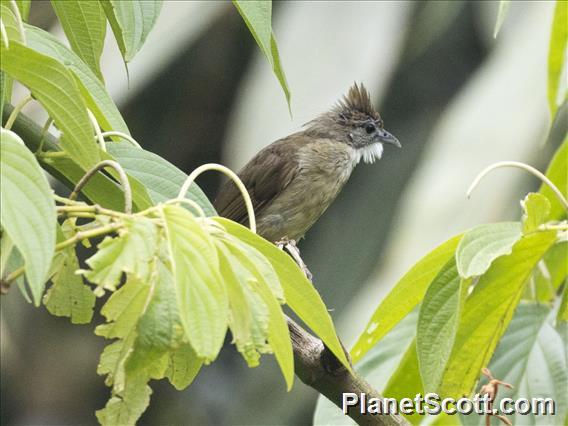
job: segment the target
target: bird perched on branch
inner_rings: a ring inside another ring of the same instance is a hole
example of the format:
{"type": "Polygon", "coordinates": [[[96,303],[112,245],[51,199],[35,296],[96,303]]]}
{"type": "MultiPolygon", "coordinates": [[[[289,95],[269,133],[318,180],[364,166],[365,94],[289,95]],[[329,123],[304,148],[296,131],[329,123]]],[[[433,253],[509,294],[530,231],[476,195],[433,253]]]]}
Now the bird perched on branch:
{"type": "MultiPolygon", "coordinates": [[[[347,181],[355,166],[362,160],[366,163],[372,163],[382,157],[384,143],[400,147],[399,141],[385,129],[382,119],[372,105],[369,93],[363,85],[355,83],[344,97],[329,111],[322,114],[305,125],[303,130],[276,141],[262,150],[245,165],[238,175],[246,187],[252,200],[257,223],[257,233],[271,242],[295,242],[303,236],[331,204],[347,181]]],[[[245,203],[237,187],[232,181],[228,181],[221,189],[214,204],[219,215],[246,225],[248,221],[245,203]]]]}

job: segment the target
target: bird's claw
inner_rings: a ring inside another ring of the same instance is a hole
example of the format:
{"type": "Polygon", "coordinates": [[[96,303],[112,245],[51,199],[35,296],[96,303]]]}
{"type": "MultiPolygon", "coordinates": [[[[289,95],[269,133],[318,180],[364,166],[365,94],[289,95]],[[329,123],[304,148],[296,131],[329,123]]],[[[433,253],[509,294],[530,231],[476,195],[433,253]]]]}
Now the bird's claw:
{"type": "Polygon", "coordinates": [[[296,245],[296,241],[292,239],[285,239],[280,240],[275,243],[279,249],[283,250],[289,253],[290,255],[301,269],[309,281],[312,282],[313,276],[307,266],[302,259],[300,255],[300,251],[296,245]]]}

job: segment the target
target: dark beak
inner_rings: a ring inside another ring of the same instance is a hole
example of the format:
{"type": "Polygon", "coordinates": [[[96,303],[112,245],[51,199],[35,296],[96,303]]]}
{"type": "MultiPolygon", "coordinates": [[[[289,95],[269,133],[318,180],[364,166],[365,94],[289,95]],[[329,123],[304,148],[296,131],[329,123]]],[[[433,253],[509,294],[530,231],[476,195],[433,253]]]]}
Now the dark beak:
{"type": "Polygon", "coordinates": [[[379,142],[396,146],[396,147],[401,148],[401,145],[397,138],[387,131],[383,129],[379,128],[378,130],[377,128],[377,135],[379,142]]]}

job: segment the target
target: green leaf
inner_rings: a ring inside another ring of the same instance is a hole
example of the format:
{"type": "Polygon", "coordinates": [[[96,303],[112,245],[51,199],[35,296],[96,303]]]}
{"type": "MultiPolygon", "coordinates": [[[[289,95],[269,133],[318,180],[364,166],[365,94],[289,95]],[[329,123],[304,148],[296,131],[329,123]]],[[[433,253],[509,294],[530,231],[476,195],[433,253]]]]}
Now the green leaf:
{"type": "Polygon", "coordinates": [[[99,63],[103,48],[105,39],[107,22],[103,9],[98,1],[72,0],[51,0],[52,6],[61,24],[73,51],[84,61],[102,82],[103,79],[99,63]]]}
{"type": "Polygon", "coordinates": [[[226,290],[220,276],[216,249],[208,234],[187,210],[173,205],[163,206],[162,212],[168,243],[169,255],[171,259],[178,304],[182,324],[191,345],[199,357],[203,358],[206,363],[215,359],[222,346],[227,329],[228,317],[228,302],[226,290]]]}
{"type": "Polygon", "coordinates": [[[138,372],[145,371],[154,378],[158,379],[163,377],[163,373],[157,372],[155,367],[160,364],[160,359],[173,348],[178,346],[184,333],[180,322],[172,274],[162,262],[157,262],[157,269],[151,280],[152,294],[151,299],[136,326],[137,335],[134,345],[133,353],[127,363],[126,368],[138,372]]]}
{"type": "MultiPolygon", "coordinates": [[[[286,382],[288,391],[292,388],[294,374],[293,353],[287,322],[279,304],[284,302],[278,300],[273,288],[269,283],[269,277],[275,273],[269,263],[269,269],[263,269],[263,265],[259,267],[259,260],[257,256],[251,263],[246,256],[246,252],[242,252],[244,244],[237,244],[230,239],[226,243],[231,255],[229,258],[235,271],[241,278],[246,283],[244,288],[249,287],[254,293],[258,294],[268,311],[267,320],[266,338],[274,354],[282,372],[286,382]]],[[[274,274],[274,278],[278,281],[278,279],[274,274]]],[[[263,351],[261,347],[258,351],[263,351]]]]}
{"type": "MultiPolygon", "coordinates": [[[[58,61],[68,69],[74,76],[80,92],[86,105],[93,113],[99,124],[103,130],[114,130],[129,134],[128,128],[118,109],[114,103],[100,79],[91,68],[83,62],[79,56],[70,50],[55,37],[51,34],[39,28],[29,25],[25,25],[28,47],[44,55],[46,55],[58,61]]],[[[80,3],[99,4],[96,2],[86,1],[88,2],[80,1],[80,3]]],[[[68,0],[63,0],[66,6],[68,0]]]]}
{"type": "Polygon", "coordinates": [[[47,309],[52,315],[70,317],[72,324],[82,324],[89,323],[92,318],[96,297],[89,287],[84,284],[82,278],[75,273],[79,268],[79,263],[72,248],[63,253],[63,263],[52,278],[53,284],[48,290],[44,298],[44,303],[47,309]]]}
{"type": "MultiPolygon", "coordinates": [[[[568,137],[566,137],[563,142],[554,155],[545,174],[567,199],[568,197],[568,137]]],[[[543,183],[540,188],[539,193],[547,197],[551,204],[550,220],[559,220],[566,218],[567,212],[549,186],[543,183]]]]}
{"type": "Polygon", "coordinates": [[[169,360],[168,369],[166,374],[171,384],[178,390],[182,390],[189,386],[197,375],[203,364],[203,362],[196,354],[190,345],[186,343],[171,353],[169,360]]]}
{"type": "Polygon", "coordinates": [[[332,320],[319,294],[312,284],[306,278],[304,274],[294,262],[291,257],[266,240],[251,232],[248,228],[223,218],[215,219],[231,234],[243,242],[255,248],[269,260],[278,275],[282,287],[284,291],[284,296],[287,304],[307,326],[311,328],[314,332],[346,367],[350,367],[335,331],[332,320]]]}
{"type": "Polygon", "coordinates": [[[138,419],[148,406],[152,390],[147,384],[148,379],[143,376],[138,376],[132,375],[127,377],[124,389],[120,393],[115,393],[107,403],[104,409],[98,410],[96,414],[98,421],[103,425],[115,426],[116,425],[134,425],[138,419]]]}
{"type": "Polygon", "coordinates": [[[159,15],[162,5],[162,1],[155,0],[137,1],[107,0],[101,0],[104,11],[110,24],[125,62],[130,62],[141,48],[154,25],[159,15]]]}
{"type": "Polygon", "coordinates": [[[522,229],[524,234],[527,234],[536,231],[539,226],[547,222],[551,209],[551,205],[546,197],[538,193],[529,193],[521,203],[524,213],[522,220],[522,229]]]}
{"type": "Polygon", "coordinates": [[[268,61],[272,68],[274,73],[278,80],[285,95],[289,109],[291,108],[290,101],[290,92],[286,78],[280,60],[277,44],[272,29],[271,17],[272,13],[272,2],[260,0],[233,0],[233,3],[243,19],[260,49],[268,61]]]}
{"type": "Polygon", "coordinates": [[[273,351],[280,368],[285,379],[288,391],[292,388],[294,377],[294,359],[292,346],[286,319],[281,309],[280,305],[266,284],[255,279],[249,281],[251,286],[260,296],[268,308],[269,315],[268,328],[268,342],[273,351]]]}
{"type": "MultiPolygon", "coordinates": [[[[360,375],[372,386],[382,393],[390,377],[396,369],[409,345],[413,341],[415,334],[418,315],[418,311],[413,311],[395,326],[382,340],[380,345],[375,345],[363,358],[357,365],[357,369],[360,375]]],[[[313,422],[315,426],[334,426],[355,425],[355,423],[348,417],[334,404],[322,395],[320,395],[317,403],[313,422]]]]}
{"type": "MultiPolygon", "coordinates": [[[[492,358],[489,368],[494,377],[513,385],[515,389],[500,388],[498,399],[509,397],[515,400],[522,398],[552,398],[556,403],[556,415],[542,416],[536,416],[532,414],[509,417],[513,424],[564,425],[568,406],[568,368],[566,363],[567,349],[560,335],[550,323],[551,316],[549,308],[543,305],[533,303],[519,305],[511,322],[492,358]]],[[[487,382],[487,378],[482,378],[482,385],[487,382]]]]}
{"type": "Polygon", "coordinates": [[[283,304],[286,302],[282,286],[275,270],[270,262],[254,247],[244,243],[236,237],[229,238],[227,242],[233,250],[233,254],[244,267],[251,273],[254,278],[260,282],[264,282],[270,290],[279,303],[283,304]]]}
{"type": "MultiPolygon", "coordinates": [[[[156,154],[133,146],[127,143],[122,142],[120,143],[111,143],[107,144],[108,151],[121,165],[129,175],[134,177],[140,181],[146,188],[151,199],[154,204],[161,203],[171,199],[177,198],[179,191],[188,176],[175,166],[156,154]]],[[[207,216],[212,216],[216,215],[215,209],[197,184],[193,183],[190,187],[186,197],[191,200],[195,201],[204,211],[207,216]]]]}
{"type": "Polygon", "coordinates": [[[534,267],[556,240],[556,232],[540,232],[523,236],[514,246],[511,254],[498,258],[481,278],[465,303],[452,353],[446,367],[439,393],[443,396],[460,396],[471,392],[482,367],[486,365],[512,317],[514,311],[519,302],[527,280],[534,267]]]}
{"type": "Polygon", "coordinates": [[[147,280],[151,271],[151,262],[157,250],[158,237],[156,226],[151,220],[144,217],[136,217],[136,219],[125,219],[125,229],[120,231],[117,237],[106,237],[98,246],[98,251],[86,261],[91,270],[83,271],[83,275],[91,282],[96,284],[105,289],[114,291],[121,278],[123,272],[133,275],[143,281],[147,280]]]}
{"type": "Polygon", "coordinates": [[[496,38],[500,30],[508,12],[510,5],[510,0],[501,0],[499,3],[499,8],[496,22],[494,30],[493,37],[496,38]]]}
{"type": "Polygon", "coordinates": [[[463,289],[468,287],[459,276],[454,258],[452,258],[440,271],[429,287],[421,306],[417,329],[416,342],[419,366],[425,392],[435,392],[441,382],[444,369],[451,353],[460,317],[460,313],[465,295],[463,289]]]}
{"type": "MultiPolygon", "coordinates": [[[[0,149],[1,203],[0,215],[3,228],[24,258],[27,279],[29,283],[34,303],[39,306],[54,252],[56,228],[56,219],[55,204],[51,196],[52,191],[44,174],[33,155],[25,146],[22,140],[15,133],[2,129],[0,149]]],[[[4,57],[2,63],[6,62],[4,57]]]]}
{"type": "Polygon", "coordinates": [[[20,12],[21,17],[24,22],[28,20],[31,4],[31,0],[16,0],[16,3],[20,12]]]}
{"type": "Polygon", "coordinates": [[[100,375],[108,375],[104,383],[108,386],[112,386],[118,390],[123,389],[125,384],[125,372],[124,365],[132,350],[132,349],[136,335],[134,332],[128,334],[126,338],[117,340],[105,347],[101,355],[99,364],[97,368],[97,373],[100,375]]]}
{"type": "Polygon", "coordinates": [[[404,275],[380,304],[375,311],[367,325],[351,351],[354,362],[358,360],[379,341],[402,319],[407,315],[420,303],[430,284],[440,270],[453,255],[462,236],[458,235],[446,241],[421,259],[404,275]]]}
{"type": "Polygon", "coordinates": [[[151,287],[147,281],[143,281],[135,278],[131,278],[118,290],[113,293],[101,310],[102,315],[106,317],[107,323],[97,326],[95,334],[108,338],[124,338],[130,335],[135,328],[139,319],[142,314],[151,294],[150,293],[151,287]]]}
{"type": "Polygon", "coordinates": [[[23,44],[24,40],[21,33],[20,33],[18,20],[13,11],[8,4],[8,2],[0,2],[0,15],[3,23],[6,30],[7,35],[10,42],[15,41],[23,44]]]}
{"type": "Polygon", "coordinates": [[[561,86],[561,80],[565,75],[563,77],[562,71],[568,40],[568,25],[565,23],[568,22],[568,3],[565,1],[557,1],[554,14],[550,39],[548,59],[548,85],[547,89],[549,106],[551,117],[553,123],[558,109],[558,98],[564,99],[566,95],[559,96],[558,91],[561,86]]]}
{"type": "Polygon", "coordinates": [[[563,289],[561,301],[558,312],[557,317],[557,321],[560,322],[568,322],[568,285],[565,284],[563,289]]]}
{"type": "Polygon", "coordinates": [[[1,66],[2,70],[29,88],[34,96],[45,108],[63,134],[61,138],[61,146],[70,155],[73,160],[86,170],[100,161],[100,153],[93,136],[93,129],[87,114],[86,106],[82,99],[72,74],[56,60],[33,50],[15,41],[11,41],[9,50],[5,48],[3,43],[0,43],[2,57],[1,66]]]}
{"type": "MultiPolygon", "coordinates": [[[[3,232],[2,237],[2,251],[0,255],[4,264],[1,276],[4,280],[8,274],[11,273],[24,266],[24,260],[18,249],[14,246],[6,232],[3,232]],[[8,241],[8,247],[5,248],[6,241],[8,241]],[[13,247],[9,248],[10,243],[13,247]]],[[[18,287],[26,302],[32,303],[32,300],[26,287],[24,275],[20,275],[14,282],[18,287]]]]}
{"type": "Polygon", "coordinates": [[[224,243],[216,240],[219,259],[220,272],[226,286],[229,300],[229,327],[233,337],[233,341],[249,366],[250,367],[259,366],[260,353],[267,352],[271,349],[266,343],[268,335],[268,311],[266,305],[260,300],[256,300],[253,294],[248,288],[247,279],[252,276],[244,267],[239,264],[224,243]],[[256,305],[260,305],[259,313],[254,315],[256,305]],[[260,339],[255,339],[253,327],[260,339]]]}
{"type": "Polygon", "coordinates": [[[456,250],[456,263],[461,277],[466,278],[482,275],[490,266],[493,261],[501,256],[511,253],[512,247],[521,237],[521,224],[517,222],[503,222],[491,224],[480,225],[465,233],[456,250]]]}

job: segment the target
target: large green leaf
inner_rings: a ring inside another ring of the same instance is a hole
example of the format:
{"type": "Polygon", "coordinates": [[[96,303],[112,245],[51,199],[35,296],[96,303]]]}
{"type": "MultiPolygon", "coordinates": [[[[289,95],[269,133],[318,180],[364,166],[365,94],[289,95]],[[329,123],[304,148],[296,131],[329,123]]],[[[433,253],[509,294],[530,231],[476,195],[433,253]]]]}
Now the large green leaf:
{"type": "Polygon", "coordinates": [[[568,2],[559,0],[556,4],[550,39],[548,61],[548,100],[551,117],[551,122],[553,122],[558,108],[558,98],[565,99],[565,93],[559,96],[558,92],[562,79],[566,80],[566,76],[562,74],[563,67],[568,39],[568,2]]]}
{"type": "Polygon", "coordinates": [[[269,352],[270,348],[266,343],[268,335],[268,325],[269,317],[267,307],[261,299],[255,298],[246,279],[252,276],[235,258],[226,245],[220,241],[216,241],[217,245],[220,265],[220,271],[227,289],[230,309],[229,320],[229,327],[233,337],[233,341],[249,366],[253,367],[259,365],[260,353],[269,352]],[[255,339],[255,334],[259,335],[259,339],[255,339]]]}
{"type": "Polygon", "coordinates": [[[289,109],[290,107],[290,98],[291,96],[287,81],[281,64],[277,44],[272,29],[271,17],[272,13],[272,2],[260,0],[233,0],[233,2],[259,47],[271,66],[275,75],[278,80],[285,95],[289,109]]]}
{"type": "Polygon", "coordinates": [[[458,396],[470,394],[482,368],[487,365],[496,346],[507,327],[518,304],[530,273],[556,239],[556,232],[540,232],[523,236],[514,246],[511,254],[498,258],[481,278],[465,303],[454,346],[449,361],[447,362],[439,392],[441,396],[458,396]]]}
{"type": "Polygon", "coordinates": [[[101,81],[103,79],[99,63],[100,57],[102,53],[106,32],[107,21],[103,9],[98,1],[84,0],[51,0],[51,3],[73,50],[91,69],[98,77],[101,81]]]}
{"type": "MultiPolygon", "coordinates": [[[[567,199],[568,197],[568,137],[566,137],[552,159],[546,172],[546,175],[567,199]]],[[[560,202],[555,194],[548,185],[542,183],[539,193],[547,197],[551,204],[550,220],[560,220],[567,217],[567,211],[560,202]]]]}
{"type": "MultiPolygon", "coordinates": [[[[519,305],[511,322],[499,344],[488,367],[494,377],[513,385],[513,389],[500,388],[497,399],[510,398],[517,400],[521,398],[552,398],[555,402],[556,414],[547,416],[535,414],[507,416],[514,425],[565,425],[566,416],[568,405],[568,367],[566,363],[567,355],[566,348],[559,334],[551,324],[550,309],[544,305],[532,303],[519,305]]],[[[461,416],[466,425],[485,424],[483,417],[461,416]]],[[[487,383],[487,378],[483,376],[480,380],[480,385],[487,383]]]]}
{"type": "Polygon", "coordinates": [[[358,360],[393,328],[396,324],[413,310],[423,298],[429,285],[443,266],[452,256],[462,236],[458,235],[442,244],[425,256],[412,267],[399,281],[376,309],[363,332],[352,349],[351,354],[354,361],[358,360]]]}
{"type": "Polygon", "coordinates": [[[162,5],[162,0],[141,0],[133,1],[111,0],[100,0],[110,24],[122,55],[126,62],[131,61],[142,46],[155,23],[159,15],[162,5]]]}
{"type": "MultiPolygon", "coordinates": [[[[88,65],[85,64],[78,55],[69,49],[55,37],[49,33],[39,28],[29,25],[25,25],[28,47],[40,53],[48,56],[58,61],[68,69],[75,77],[79,90],[86,105],[93,113],[99,124],[103,130],[114,130],[129,134],[129,130],[120,113],[107,91],[104,85],[88,65]]],[[[63,0],[66,6],[67,1],[63,0]]]]}
{"type": "Polygon", "coordinates": [[[0,157],[1,189],[1,204],[0,215],[3,228],[24,258],[27,278],[29,283],[34,303],[39,305],[54,252],[56,233],[56,219],[55,204],[51,196],[52,191],[44,174],[33,155],[25,146],[23,142],[15,133],[1,129],[1,153],[0,157]]]}
{"type": "Polygon", "coordinates": [[[169,255],[171,259],[178,304],[182,324],[191,345],[199,357],[203,358],[206,363],[215,359],[222,346],[228,323],[228,300],[226,290],[220,276],[216,249],[210,237],[188,211],[178,206],[170,205],[163,207],[162,213],[168,242],[169,255]]]}
{"type": "MultiPolygon", "coordinates": [[[[161,157],[151,152],[137,148],[125,142],[107,144],[108,151],[122,166],[129,175],[134,177],[145,186],[151,199],[154,204],[158,204],[177,197],[180,189],[187,177],[181,170],[161,157]]],[[[207,216],[211,216],[216,215],[215,209],[197,184],[193,183],[188,190],[186,197],[198,203],[207,216]]]]}
{"type": "Polygon", "coordinates": [[[278,280],[270,264],[268,264],[268,268],[256,257],[254,261],[247,260],[247,252],[243,250],[243,243],[237,244],[233,240],[230,244],[227,242],[228,247],[234,260],[232,263],[233,267],[237,274],[241,276],[247,284],[245,288],[249,288],[255,293],[259,295],[267,310],[267,319],[266,338],[274,354],[282,372],[286,382],[288,391],[292,387],[294,375],[294,363],[293,352],[287,322],[284,316],[274,288],[269,282],[274,279],[278,280]]]}
{"type": "Polygon", "coordinates": [[[441,270],[429,287],[421,306],[417,330],[416,343],[420,372],[425,392],[436,392],[441,381],[445,365],[449,358],[451,353],[460,317],[460,313],[465,295],[463,289],[467,289],[467,281],[463,282],[458,273],[453,257],[441,270]]]}
{"type": "Polygon", "coordinates": [[[2,56],[1,67],[3,71],[29,88],[34,96],[45,108],[63,134],[61,138],[61,146],[71,157],[78,164],[86,170],[100,161],[100,153],[93,136],[93,129],[87,114],[86,106],[80,94],[73,76],[66,67],[56,60],[40,53],[15,41],[11,41],[9,49],[5,48],[4,44],[0,43],[2,56]]]}
{"type": "Polygon", "coordinates": [[[268,241],[251,232],[248,228],[223,218],[215,219],[231,234],[247,244],[255,248],[270,261],[279,277],[287,304],[300,318],[306,325],[312,329],[343,364],[349,366],[345,354],[337,336],[330,316],[318,292],[291,258],[268,241]]]}
{"type": "Polygon", "coordinates": [[[477,226],[473,229],[465,233],[456,250],[456,261],[459,273],[464,278],[482,275],[489,267],[493,261],[499,257],[510,253],[514,244],[521,236],[521,224],[517,222],[504,222],[477,226]]]}

